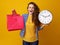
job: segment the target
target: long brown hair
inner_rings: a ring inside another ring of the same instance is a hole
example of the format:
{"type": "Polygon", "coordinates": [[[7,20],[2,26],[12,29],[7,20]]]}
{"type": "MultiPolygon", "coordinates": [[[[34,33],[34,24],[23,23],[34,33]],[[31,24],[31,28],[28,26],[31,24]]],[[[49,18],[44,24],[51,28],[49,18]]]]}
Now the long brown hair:
{"type": "MultiPolygon", "coordinates": [[[[29,6],[31,4],[35,5],[34,6],[34,13],[32,15],[32,22],[34,22],[35,26],[38,27],[41,25],[40,21],[38,19],[38,15],[40,11],[40,10],[37,5],[33,2],[31,2],[27,5],[29,6]]],[[[27,8],[28,8],[28,7],[27,6],[27,8]]]]}

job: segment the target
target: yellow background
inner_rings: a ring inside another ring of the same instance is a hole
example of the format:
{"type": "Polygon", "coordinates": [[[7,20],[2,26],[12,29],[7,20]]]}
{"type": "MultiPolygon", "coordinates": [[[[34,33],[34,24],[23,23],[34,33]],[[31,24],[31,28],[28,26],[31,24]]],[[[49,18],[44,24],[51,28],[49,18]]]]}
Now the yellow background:
{"type": "Polygon", "coordinates": [[[7,14],[10,14],[13,8],[14,9],[18,12],[16,13],[18,13],[22,15],[22,14],[27,12],[27,9],[26,9],[29,2],[33,1],[34,2],[39,6],[40,10],[42,10],[47,9],[51,11],[53,15],[53,19],[52,23],[48,26],[45,26],[43,30],[39,31],[39,45],[60,45],[60,0],[0,0],[0,45],[22,45],[22,40],[20,36],[20,30],[16,31],[11,31],[10,33],[7,29],[7,24],[6,20],[7,22],[6,18],[7,14]]]}

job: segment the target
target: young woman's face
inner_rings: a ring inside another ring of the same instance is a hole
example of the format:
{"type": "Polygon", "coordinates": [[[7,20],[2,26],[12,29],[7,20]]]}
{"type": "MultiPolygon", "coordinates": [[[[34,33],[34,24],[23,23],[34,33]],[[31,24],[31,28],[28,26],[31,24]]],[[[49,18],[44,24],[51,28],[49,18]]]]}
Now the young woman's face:
{"type": "Polygon", "coordinates": [[[33,4],[29,4],[28,8],[28,12],[31,16],[34,12],[34,5],[33,4]]]}

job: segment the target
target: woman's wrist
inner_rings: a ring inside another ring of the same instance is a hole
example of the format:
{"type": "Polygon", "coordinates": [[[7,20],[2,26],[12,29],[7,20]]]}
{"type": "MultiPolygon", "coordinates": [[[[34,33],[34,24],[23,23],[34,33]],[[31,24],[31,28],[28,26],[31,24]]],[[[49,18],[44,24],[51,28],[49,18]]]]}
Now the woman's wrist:
{"type": "Polygon", "coordinates": [[[46,25],[42,25],[41,28],[42,28],[46,25]]]}
{"type": "Polygon", "coordinates": [[[44,26],[48,26],[48,24],[42,24],[41,28],[46,27],[44,26]]]}

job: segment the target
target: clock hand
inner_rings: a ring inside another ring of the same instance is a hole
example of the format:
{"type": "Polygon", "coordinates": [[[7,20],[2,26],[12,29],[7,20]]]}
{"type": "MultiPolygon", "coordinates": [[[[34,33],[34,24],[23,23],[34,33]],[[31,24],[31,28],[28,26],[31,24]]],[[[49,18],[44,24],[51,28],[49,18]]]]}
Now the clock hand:
{"type": "Polygon", "coordinates": [[[44,18],[45,16],[45,18],[50,16],[51,15],[46,16],[42,15],[44,18]]]}

